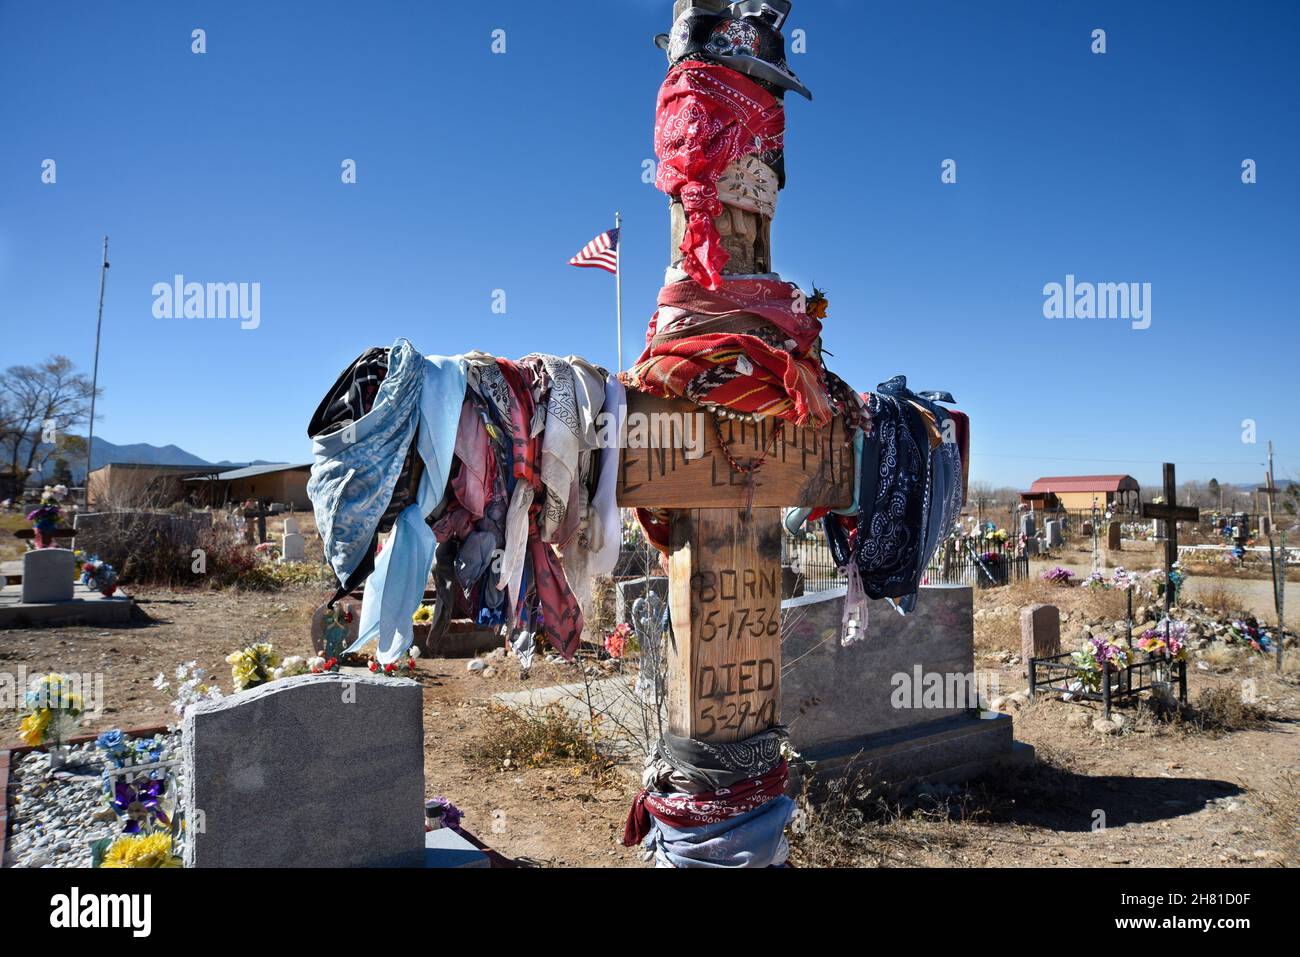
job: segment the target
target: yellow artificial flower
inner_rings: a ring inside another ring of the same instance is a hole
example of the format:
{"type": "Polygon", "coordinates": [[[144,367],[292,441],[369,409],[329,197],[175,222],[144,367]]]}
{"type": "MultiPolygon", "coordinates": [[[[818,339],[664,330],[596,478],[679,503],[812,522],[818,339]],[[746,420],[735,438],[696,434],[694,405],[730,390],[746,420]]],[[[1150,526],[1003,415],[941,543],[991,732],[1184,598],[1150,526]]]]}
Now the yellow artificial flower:
{"type": "Polygon", "coordinates": [[[172,868],[182,866],[180,861],[172,853],[172,839],[168,833],[160,832],[146,836],[128,836],[120,838],[113,843],[106,852],[101,866],[105,868],[172,868]]]}
{"type": "Polygon", "coordinates": [[[270,643],[262,642],[232,653],[225,659],[232,667],[232,680],[237,690],[245,689],[256,683],[260,683],[271,680],[273,669],[281,664],[281,658],[273,649],[270,643]]]}
{"type": "Polygon", "coordinates": [[[431,606],[422,604],[412,616],[413,623],[422,623],[431,621],[433,617],[433,610],[431,606]]]}
{"type": "Polygon", "coordinates": [[[40,745],[45,739],[52,717],[52,711],[47,708],[40,708],[22,719],[20,724],[19,735],[26,744],[33,747],[40,745]]]}

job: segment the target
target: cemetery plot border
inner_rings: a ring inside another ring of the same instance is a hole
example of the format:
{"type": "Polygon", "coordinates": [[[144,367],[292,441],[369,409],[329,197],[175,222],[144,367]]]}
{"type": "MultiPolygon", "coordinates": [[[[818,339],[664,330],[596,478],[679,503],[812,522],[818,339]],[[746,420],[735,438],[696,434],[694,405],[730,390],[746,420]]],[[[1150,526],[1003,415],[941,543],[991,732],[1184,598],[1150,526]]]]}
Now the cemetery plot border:
{"type": "Polygon", "coordinates": [[[963,584],[981,588],[997,587],[1029,578],[1029,556],[1006,553],[995,553],[998,557],[993,561],[986,561],[973,554],[963,556],[957,561],[932,564],[927,567],[927,580],[929,584],[963,584]]]}
{"type": "MultiPolygon", "coordinates": [[[[8,850],[9,826],[11,807],[10,771],[15,763],[14,758],[36,751],[45,750],[45,745],[17,745],[7,748],[0,748],[0,863],[8,850]]],[[[163,725],[126,730],[126,734],[133,738],[145,738],[167,733],[169,729],[163,725]]],[[[93,742],[98,738],[98,734],[87,734],[68,737],[64,743],[70,745],[75,745],[93,742]]]]}
{"type": "Polygon", "coordinates": [[[1160,656],[1136,660],[1122,668],[1107,667],[1102,673],[1099,690],[1094,691],[1087,689],[1083,677],[1088,671],[1074,663],[1071,651],[1042,658],[1030,658],[1028,668],[1030,697],[1047,692],[1057,692],[1078,699],[1103,702],[1105,716],[1109,718],[1113,703],[1136,698],[1141,691],[1154,690],[1162,672],[1168,673],[1178,685],[1180,702],[1185,703],[1187,699],[1187,674],[1185,661],[1171,662],[1160,656]]]}

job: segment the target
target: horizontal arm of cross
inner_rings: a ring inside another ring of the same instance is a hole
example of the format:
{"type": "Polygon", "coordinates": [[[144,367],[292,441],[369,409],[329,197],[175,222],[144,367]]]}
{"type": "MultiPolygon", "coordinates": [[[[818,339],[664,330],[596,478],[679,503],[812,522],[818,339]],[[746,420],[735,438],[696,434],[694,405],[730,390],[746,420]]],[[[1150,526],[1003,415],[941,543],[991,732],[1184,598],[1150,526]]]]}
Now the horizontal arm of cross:
{"type": "Polygon", "coordinates": [[[714,420],[714,414],[684,400],[669,400],[630,390],[627,397],[628,429],[621,452],[617,497],[620,507],[669,508],[825,507],[842,508],[852,504],[855,473],[853,439],[839,417],[822,429],[800,428],[771,417],[756,422],[733,419],[714,420]],[[732,460],[743,467],[762,461],[751,475],[734,469],[732,460]]]}
{"type": "Polygon", "coordinates": [[[1163,504],[1143,503],[1141,509],[1142,518],[1162,520],[1168,522],[1177,522],[1181,521],[1198,522],[1200,516],[1199,509],[1195,507],[1163,504]]]}

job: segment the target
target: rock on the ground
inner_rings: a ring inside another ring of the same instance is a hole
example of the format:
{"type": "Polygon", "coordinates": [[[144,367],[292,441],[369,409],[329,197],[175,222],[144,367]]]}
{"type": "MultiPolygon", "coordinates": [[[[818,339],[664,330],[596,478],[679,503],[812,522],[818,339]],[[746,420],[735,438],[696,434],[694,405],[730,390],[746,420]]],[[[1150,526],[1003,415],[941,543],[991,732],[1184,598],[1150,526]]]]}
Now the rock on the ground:
{"type": "Polygon", "coordinates": [[[1121,726],[1112,720],[1107,719],[1103,717],[1098,717],[1093,720],[1092,725],[1093,730],[1103,734],[1113,735],[1120,732],[1121,726]]]}

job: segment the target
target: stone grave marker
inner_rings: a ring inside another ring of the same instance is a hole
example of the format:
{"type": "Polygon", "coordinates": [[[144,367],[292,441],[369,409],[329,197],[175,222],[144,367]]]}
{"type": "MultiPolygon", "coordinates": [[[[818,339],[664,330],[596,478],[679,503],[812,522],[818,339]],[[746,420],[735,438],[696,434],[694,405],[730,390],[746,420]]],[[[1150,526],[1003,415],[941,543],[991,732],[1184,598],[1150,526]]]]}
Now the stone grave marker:
{"type": "Polygon", "coordinates": [[[1122,550],[1122,527],[1120,522],[1110,522],[1107,526],[1107,550],[1114,551],[1122,550]]]}
{"type": "Polygon", "coordinates": [[[1063,544],[1063,537],[1061,529],[1060,522],[1055,520],[1050,520],[1045,523],[1046,547],[1051,548],[1058,547],[1063,544]]]}
{"type": "Polygon", "coordinates": [[[187,824],[186,865],[198,867],[318,867],[425,866],[422,692],[416,681],[355,675],[326,674],[286,678],[197,707],[185,720],[183,759],[188,786],[184,801],[187,824]]]}
{"type": "Polygon", "coordinates": [[[915,612],[903,618],[884,601],[869,601],[867,637],[846,646],[841,642],[845,587],[789,599],[782,604],[781,679],[781,713],[794,749],[815,766],[819,782],[853,771],[865,773],[891,790],[917,779],[957,780],[975,775],[1001,763],[1032,760],[1033,748],[1013,742],[1011,717],[980,710],[980,694],[995,698],[998,691],[989,673],[977,673],[974,666],[973,589],[969,585],[922,585],[915,612]]]}
{"type": "Polygon", "coordinates": [[[283,531],[287,534],[298,534],[300,531],[299,521],[294,517],[290,516],[285,518],[283,525],[283,531]]]}
{"type": "Polygon", "coordinates": [[[303,536],[295,532],[286,532],[282,537],[282,544],[281,561],[305,561],[305,540],[303,536]]]}
{"type": "Polygon", "coordinates": [[[1020,621],[1021,637],[1021,662],[1022,674],[1027,674],[1029,659],[1047,657],[1060,653],[1060,616],[1058,607],[1050,604],[1032,604],[1022,609],[1020,621]]]}
{"type": "Polygon", "coordinates": [[[72,601],[74,594],[75,558],[72,550],[59,548],[47,548],[28,551],[24,554],[21,590],[21,599],[24,604],[33,604],[72,601]]]}

